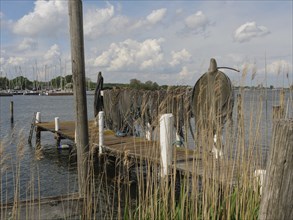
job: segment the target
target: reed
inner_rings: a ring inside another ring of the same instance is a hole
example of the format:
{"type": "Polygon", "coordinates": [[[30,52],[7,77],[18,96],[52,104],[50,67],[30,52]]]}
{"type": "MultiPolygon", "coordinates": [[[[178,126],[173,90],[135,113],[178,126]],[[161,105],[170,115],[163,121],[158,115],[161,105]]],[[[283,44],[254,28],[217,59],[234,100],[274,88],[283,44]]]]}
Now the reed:
{"type": "MultiPolygon", "coordinates": [[[[251,102],[247,103],[241,98],[234,109],[234,123],[225,126],[221,144],[224,154],[223,158],[215,159],[210,151],[213,144],[213,133],[209,127],[201,133],[201,143],[196,145],[195,158],[192,163],[180,164],[181,166],[192,167],[191,171],[187,173],[176,171],[176,166],[180,163],[175,161],[170,170],[170,174],[164,178],[160,177],[161,168],[159,163],[153,163],[151,159],[139,158],[130,161],[127,153],[114,158],[108,155],[98,156],[96,142],[98,137],[96,128],[92,128],[90,140],[90,151],[87,156],[88,170],[86,197],[81,200],[81,210],[76,212],[81,213],[77,216],[75,210],[68,210],[66,204],[62,202],[64,209],[64,218],[75,219],[198,219],[257,219],[261,197],[259,183],[254,175],[254,170],[263,167],[265,163],[264,152],[262,144],[264,136],[262,129],[264,122],[264,94],[253,97],[251,102]]],[[[19,136],[16,146],[16,155],[7,154],[7,147],[12,137],[8,137],[0,141],[0,163],[1,167],[0,184],[1,196],[0,213],[0,219],[31,219],[35,217],[34,213],[38,213],[37,218],[41,220],[41,181],[39,173],[42,172],[37,164],[31,172],[30,181],[24,184],[20,181],[23,159],[26,149],[23,131],[19,136]],[[7,187],[5,183],[8,172],[12,172],[14,181],[13,206],[11,212],[4,204],[9,202],[7,187]],[[20,197],[27,199],[25,216],[20,216],[20,197]],[[32,201],[37,198],[39,202],[36,207],[32,201]]],[[[187,110],[184,114],[184,135],[185,139],[184,146],[193,148],[194,143],[187,142],[190,135],[188,123],[190,114],[187,110]]],[[[158,112],[163,108],[172,108],[172,100],[164,105],[155,105],[158,112]]],[[[41,148],[35,152],[36,162],[43,159],[42,151],[45,150],[41,148]]],[[[158,126],[158,118],[151,123],[154,127],[158,126]]],[[[242,89],[239,97],[245,97],[246,92],[242,89]]],[[[156,129],[153,138],[160,137],[156,129]]],[[[150,151],[155,146],[149,145],[150,151]]]]}

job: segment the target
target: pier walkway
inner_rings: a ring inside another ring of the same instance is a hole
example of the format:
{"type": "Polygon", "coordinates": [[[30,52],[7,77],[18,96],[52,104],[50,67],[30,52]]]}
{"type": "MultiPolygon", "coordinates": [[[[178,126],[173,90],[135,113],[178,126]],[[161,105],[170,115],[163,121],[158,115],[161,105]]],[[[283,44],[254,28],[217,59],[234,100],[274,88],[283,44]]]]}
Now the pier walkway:
{"type": "MultiPolygon", "coordinates": [[[[160,164],[160,147],[158,141],[149,141],[143,138],[131,136],[121,137],[116,136],[114,132],[110,130],[104,130],[104,140],[103,151],[108,154],[114,156],[121,156],[126,155],[131,158],[149,160],[160,164]]],[[[55,134],[55,138],[57,136],[62,139],[67,139],[73,141],[75,140],[75,121],[64,121],[60,122],[58,131],[55,131],[55,121],[52,122],[47,122],[35,123],[36,130],[40,132],[47,131],[55,134]]],[[[180,163],[188,161],[192,161],[197,158],[196,151],[190,150],[186,148],[181,147],[179,148],[174,148],[176,157],[172,163],[180,163]]],[[[98,146],[98,128],[95,126],[93,121],[89,121],[89,125],[90,141],[98,146]]]]}
{"type": "MultiPolygon", "coordinates": [[[[214,180],[222,182],[226,184],[235,184],[240,175],[239,170],[243,170],[243,163],[230,159],[225,158],[221,159],[215,159],[212,153],[207,152],[205,153],[183,147],[174,147],[172,163],[169,167],[183,173],[188,174],[208,177],[214,180]]],[[[136,163],[141,163],[146,162],[149,164],[154,164],[159,165],[161,160],[160,143],[157,141],[149,141],[143,138],[130,136],[122,137],[117,137],[113,131],[105,130],[104,133],[104,144],[102,148],[104,155],[125,158],[136,161],[136,163]]],[[[59,125],[59,130],[55,131],[55,122],[46,122],[36,123],[35,127],[38,132],[45,131],[54,133],[56,139],[68,139],[74,141],[75,139],[75,123],[72,121],[62,121],[59,125]]],[[[89,121],[89,125],[90,143],[94,143],[95,146],[98,146],[99,134],[98,128],[95,126],[93,121],[89,121]]],[[[245,164],[247,172],[251,173],[253,177],[254,170],[259,169],[258,167],[245,164]]]]}

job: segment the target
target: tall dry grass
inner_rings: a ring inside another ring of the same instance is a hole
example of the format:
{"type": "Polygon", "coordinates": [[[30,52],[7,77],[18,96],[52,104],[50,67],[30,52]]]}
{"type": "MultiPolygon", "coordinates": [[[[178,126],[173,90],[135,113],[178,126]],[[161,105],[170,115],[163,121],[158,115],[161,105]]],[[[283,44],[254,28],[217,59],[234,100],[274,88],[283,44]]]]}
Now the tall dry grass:
{"type": "MultiPolygon", "coordinates": [[[[74,210],[67,210],[64,202],[63,218],[74,219],[257,219],[261,197],[258,179],[254,175],[254,170],[264,168],[263,142],[264,136],[261,127],[264,122],[265,99],[264,95],[253,97],[254,102],[246,103],[242,100],[246,92],[242,90],[234,110],[234,118],[233,129],[229,129],[226,125],[221,146],[224,153],[223,158],[215,159],[210,150],[213,144],[213,133],[209,130],[202,132],[201,144],[194,152],[195,160],[184,162],[175,160],[170,168],[170,172],[168,176],[161,178],[161,168],[159,162],[155,164],[153,160],[140,157],[130,160],[126,152],[116,158],[104,155],[98,157],[93,137],[87,162],[89,166],[87,184],[86,197],[81,200],[81,205],[74,210]],[[185,168],[188,172],[178,171],[177,167],[185,168]],[[246,112],[244,105],[249,106],[250,112],[246,112]]],[[[17,143],[17,152],[15,156],[5,154],[5,148],[10,145],[9,138],[0,142],[0,163],[1,167],[0,184],[1,196],[0,214],[1,219],[23,219],[42,218],[43,206],[40,201],[41,197],[40,192],[41,187],[38,173],[41,172],[37,166],[37,173],[32,171],[30,181],[24,186],[20,180],[23,156],[25,152],[25,142],[23,132],[17,143]],[[14,192],[12,210],[3,204],[8,203],[5,182],[8,172],[13,172],[14,192]],[[26,216],[20,215],[20,194],[25,191],[26,196],[26,216]],[[39,199],[36,206],[34,202],[35,198],[39,199]]],[[[187,142],[189,127],[185,124],[184,131],[185,141],[184,146],[189,147],[191,142],[187,142]]],[[[36,159],[42,160],[41,148],[36,154],[36,159]]],[[[151,144],[147,147],[151,150],[156,148],[151,144]]],[[[186,159],[188,159],[188,152],[186,147],[186,159]]],[[[153,137],[160,137],[157,132],[153,137]]],[[[72,204],[77,201],[72,199],[72,204]]]]}

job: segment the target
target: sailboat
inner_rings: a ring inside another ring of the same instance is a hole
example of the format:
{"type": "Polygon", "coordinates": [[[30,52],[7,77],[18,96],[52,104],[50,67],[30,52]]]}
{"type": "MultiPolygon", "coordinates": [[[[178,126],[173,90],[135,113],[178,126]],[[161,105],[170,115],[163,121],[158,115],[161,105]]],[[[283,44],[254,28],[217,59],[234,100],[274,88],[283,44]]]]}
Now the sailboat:
{"type": "MultiPolygon", "coordinates": [[[[73,92],[71,91],[67,91],[66,88],[66,78],[61,76],[63,71],[62,66],[61,58],[59,59],[60,63],[60,82],[59,89],[58,89],[55,91],[46,92],[46,95],[51,96],[69,96],[73,95],[73,92]],[[64,79],[64,83],[63,81],[64,79]]],[[[65,64],[65,74],[66,72],[66,62],[65,64]]]]}

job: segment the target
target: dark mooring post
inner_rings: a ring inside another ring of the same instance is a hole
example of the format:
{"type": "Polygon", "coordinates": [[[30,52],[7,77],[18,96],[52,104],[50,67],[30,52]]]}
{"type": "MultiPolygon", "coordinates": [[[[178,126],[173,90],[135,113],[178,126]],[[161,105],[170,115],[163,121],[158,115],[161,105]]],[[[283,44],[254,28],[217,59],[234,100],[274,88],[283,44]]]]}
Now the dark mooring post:
{"type": "Polygon", "coordinates": [[[87,166],[87,157],[89,147],[88,128],[87,108],[86,93],[85,72],[84,49],[83,27],[82,0],[68,0],[69,14],[70,35],[71,41],[71,52],[72,66],[73,84],[75,103],[75,114],[76,136],[77,157],[78,169],[78,173],[79,193],[80,197],[85,197],[87,185],[86,184],[88,167],[87,166]]]}
{"type": "Polygon", "coordinates": [[[12,100],[10,103],[10,120],[12,124],[14,121],[14,104],[12,100]]]}
{"type": "Polygon", "coordinates": [[[40,128],[36,127],[36,149],[39,149],[41,146],[41,132],[40,128]]]}
{"type": "Polygon", "coordinates": [[[282,220],[293,219],[293,177],[292,173],[293,167],[293,120],[283,120],[274,120],[272,143],[270,151],[270,155],[267,166],[266,175],[263,194],[261,199],[261,203],[259,217],[260,220],[268,220],[275,219],[282,220]]]}

